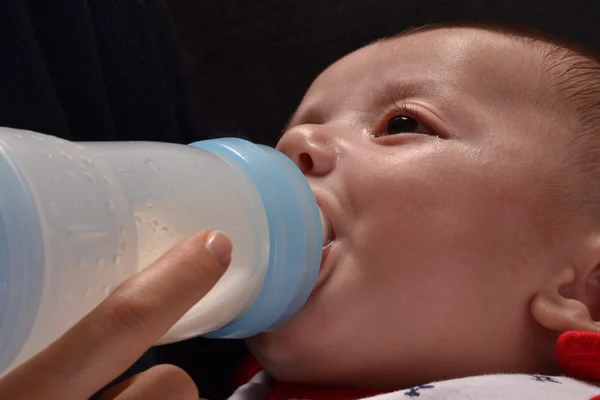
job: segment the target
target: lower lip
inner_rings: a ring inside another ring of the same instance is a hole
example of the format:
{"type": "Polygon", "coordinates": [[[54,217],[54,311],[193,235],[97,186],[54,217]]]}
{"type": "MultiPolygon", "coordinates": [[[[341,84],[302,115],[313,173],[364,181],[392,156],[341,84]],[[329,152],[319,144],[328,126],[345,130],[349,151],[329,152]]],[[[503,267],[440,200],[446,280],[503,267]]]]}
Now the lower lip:
{"type": "Polygon", "coordinates": [[[323,248],[321,261],[319,273],[314,287],[313,289],[313,293],[319,289],[322,285],[326,279],[330,272],[330,267],[327,261],[330,257],[329,256],[332,250],[332,248],[335,244],[335,240],[334,242],[329,243],[329,244],[323,248]]]}

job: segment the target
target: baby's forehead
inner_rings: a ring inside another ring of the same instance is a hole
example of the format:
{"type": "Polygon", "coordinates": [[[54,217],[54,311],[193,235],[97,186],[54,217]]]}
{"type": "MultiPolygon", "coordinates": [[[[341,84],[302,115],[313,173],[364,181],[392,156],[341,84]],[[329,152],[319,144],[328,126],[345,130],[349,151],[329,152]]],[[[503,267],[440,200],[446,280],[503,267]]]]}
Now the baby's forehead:
{"type": "Polygon", "coordinates": [[[427,31],[405,34],[375,42],[346,56],[328,68],[313,82],[295,115],[309,115],[318,120],[324,115],[329,115],[333,109],[364,111],[375,108],[393,97],[396,102],[408,98],[430,100],[435,103],[449,105],[459,102],[468,107],[468,103],[486,104],[492,110],[510,113],[512,108],[526,109],[537,105],[545,94],[541,63],[543,52],[534,50],[523,42],[505,35],[469,28],[444,28],[427,31]]]}
{"type": "Polygon", "coordinates": [[[467,87],[482,94],[499,91],[505,95],[521,91],[531,93],[531,85],[540,83],[541,63],[544,54],[534,46],[506,35],[473,28],[441,28],[436,30],[419,31],[377,41],[346,56],[324,71],[315,81],[310,91],[317,92],[321,89],[328,90],[335,87],[352,86],[380,82],[412,86],[421,85],[450,90],[467,87]]]}
{"type": "Polygon", "coordinates": [[[345,119],[357,114],[366,121],[370,116],[377,116],[391,104],[407,101],[420,104],[456,120],[467,120],[480,125],[485,117],[490,121],[512,120],[521,125],[534,121],[547,121],[549,125],[553,118],[552,102],[546,101],[554,94],[543,71],[544,50],[532,42],[496,33],[467,28],[446,28],[413,33],[379,41],[353,52],[332,65],[317,78],[305,96],[291,123],[312,122],[338,118],[345,119]]]}

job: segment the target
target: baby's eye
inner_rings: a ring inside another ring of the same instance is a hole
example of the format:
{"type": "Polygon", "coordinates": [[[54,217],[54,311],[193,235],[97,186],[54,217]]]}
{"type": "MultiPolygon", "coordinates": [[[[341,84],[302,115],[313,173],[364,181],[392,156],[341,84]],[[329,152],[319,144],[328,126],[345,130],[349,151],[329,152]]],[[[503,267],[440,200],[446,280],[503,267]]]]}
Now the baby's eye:
{"type": "Polygon", "coordinates": [[[432,130],[414,118],[409,116],[395,116],[388,121],[383,131],[378,136],[392,135],[408,133],[419,133],[428,135],[437,136],[432,130]]]}

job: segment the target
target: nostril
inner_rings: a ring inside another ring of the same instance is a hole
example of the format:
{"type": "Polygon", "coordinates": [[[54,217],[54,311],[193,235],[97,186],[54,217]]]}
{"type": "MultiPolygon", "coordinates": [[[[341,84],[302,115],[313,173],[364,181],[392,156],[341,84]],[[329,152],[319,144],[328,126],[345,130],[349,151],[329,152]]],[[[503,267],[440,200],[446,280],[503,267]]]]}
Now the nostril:
{"type": "Polygon", "coordinates": [[[312,171],[314,164],[311,156],[307,153],[301,153],[298,157],[298,165],[304,174],[305,173],[312,171]]]}

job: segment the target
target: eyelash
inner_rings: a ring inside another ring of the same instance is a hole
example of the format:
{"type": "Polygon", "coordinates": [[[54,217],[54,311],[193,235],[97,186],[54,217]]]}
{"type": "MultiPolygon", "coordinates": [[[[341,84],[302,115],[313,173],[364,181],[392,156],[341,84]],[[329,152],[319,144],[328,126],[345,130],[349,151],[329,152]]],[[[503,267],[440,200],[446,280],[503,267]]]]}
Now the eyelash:
{"type": "Polygon", "coordinates": [[[416,110],[408,105],[405,100],[400,102],[401,103],[394,102],[386,108],[386,114],[389,118],[391,113],[396,114],[395,116],[405,115],[417,119],[420,117],[420,113],[416,110]]]}
{"type": "Polygon", "coordinates": [[[380,137],[378,132],[382,132],[387,124],[395,117],[404,116],[409,117],[414,119],[432,131],[432,136],[442,137],[438,134],[426,124],[422,122],[423,117],[421,113],[416,109],[410,106],[404,100],[399,103],[395,101],[388,105],[384,111],[384,117],[376,124],[377,128],[376,133],[371,136],[380,137]]]}

